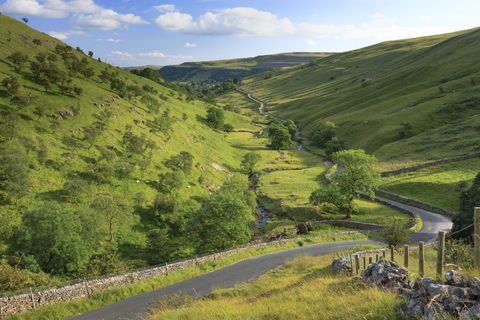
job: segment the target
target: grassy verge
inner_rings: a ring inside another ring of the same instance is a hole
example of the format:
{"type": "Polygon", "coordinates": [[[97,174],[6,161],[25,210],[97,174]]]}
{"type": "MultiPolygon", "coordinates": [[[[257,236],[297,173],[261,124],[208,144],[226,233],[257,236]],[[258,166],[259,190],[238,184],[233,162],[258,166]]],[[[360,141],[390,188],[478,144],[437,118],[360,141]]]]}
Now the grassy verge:
{"type": "Polygon", "coordinates": [[[200,320],[223,319],[320,319],[399,319],[395,308],[402,300],[394,294],[367,287],[359,278],[339,277],[334,274],[330,266],[333,256],[328,255],[317,257],[302,257],[290,262],[284,267],[276,269],[260,278],[255,282],[243,285],[233,289],[215,291],[212,295],[206,298],[197,300],[184,299],[182,303],[174,305],[167,303],[163,303],[157,306],[153,319],[196,319],[200,320]]]}
{"type": "MultiPolygon", "coordinates": [[[[276,269],[261,277],[255,282],[242,285],[232,289],[218,290],[203,299],[193,300],[186,298],[174,304],[167,301],[158,304],[152,312],[152,319],[189,319],[202,320],[225,319],[318,319],[320,314],[322,319],[405,319],[398,313],[398,308],[403,302],[402,298],[393,293],[366,286],[358,277],[336,276],[330,266],[333,255],[316,257],[300,257],[282,267],[276,269]]],[[[436,250],[430,248],[426,250],[425,255],[426,262],[425,266],[426,276],[434,277],[436,250]]],[[[418,253],[414,251],[410,253],[409,273],[412,280],[418,276],[418,253]]],[[[376,248],[374,246],[359,246],[352,251],[376,248]]],[[[403,263],[403,254],[399,251],[394,259],[403,263]]]]}
{"type": "Polygon", "coordinates": [[[452,211],[457,211],[459,206],[459,197],[462,190],[469,185],[475,176],[480,170],[480,159],[472,159],[464,161],[441,165],[424,169],[419,171],[384,178],[381,188],[388,191],[427,202],[452,211]]]}
{"type": "Polygon", "coordinates": [[[296,247],[305,243],[318,243],[336,241],[356,240],[367,239],[366,235],[360,234],[336,236],[328,232],[324,232],[311,235],[305,238],[298,238],[298,241],[290,241],[281,246],[264,248],[250,249],[218,260],[193,267],[177,271],[165,276],[160,276],[119,288],[112,289],[92,294],[90,297],[82,298],[69,302],[50,305],[39,308],[26,313],[11,317],[9,319],[21,320],[42,319],[47,319],[51,320],[64,319],[87,312],[141,293],[151,291],[160,288],[227,266],[248,258],[268,253],[296,247]]]}

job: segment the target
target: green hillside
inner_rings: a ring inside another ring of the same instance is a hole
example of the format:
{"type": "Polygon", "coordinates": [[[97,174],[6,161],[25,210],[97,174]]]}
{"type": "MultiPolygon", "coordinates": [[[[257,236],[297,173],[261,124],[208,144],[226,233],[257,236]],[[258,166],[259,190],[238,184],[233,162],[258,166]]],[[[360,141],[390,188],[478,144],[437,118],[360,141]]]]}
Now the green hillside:
{"type": "MultiPolygon", "coordinates": [[[[0,157],[1,164],[0,245],[0,263],[8,256],[18,259],[21,266],[37,271],[34,260],[29,265],[21,258],[25,249],[23,243],[12,243],[21,238],[19,228],[25,225],[27,219],[59,212],[66,219],[72,219],[72,228],[94,226],[90,231],[99,233],[97,240],[84,256],[98,256],[99,272],[110,272],[155,261],[145,252],[152,243],[149,234],[158,227],[164,228],[170,221],[157,222],[153,207],[162,205],[154,201],[160,191],[171,194],[176,200],[176,210],[185,210],[183,218],[201,205],[196,200],[215,192],[239,167],[241,157],[246,151],[232,146],[225,138],[225,133],[211,128],[203,120],[210,106],[200,101],[187,101],[186,97],[157,83],[103,63],[17,21],[2,15],[0,19],[0,157]],[[25,55],[26,61],[20,64],[20,71],[10,57],[14,54],[25,55]],[[181,151],[187,151],[193,159],[189,165],[189,156],[181,151]]],[[[258,130],[246,116],[225,111],[225,121],[237,129],[258,130]]],[[[157,244],[173,251],[160,259],[174,259],[192,254],[192,248],[171,249],[159,238],[157,244]]],[[[58,233],[53,220],[51,226],[41,226],[58,233]]],[[[86,266],[85,272],[92,272],[93,265],[86,266]]],[[[32,219],[31,225],[42,223],[32,219]]],[[[58,275],[65,272],[50,270],[58,275]]],[[[167,239],[178,237],[170,234],[167,239]]],[[[64,233],[74,232],[67,228],[64,233]]]]}
{"type": "Polygon", "coordinates": [[[221,82],[235,78],[241,78],[275,69],[282,69],[297,66],[309,62],[311,59],[325,57],[330,55],[330,53],[316,53],[299,52],[295,53],[288,53],[258,56],[250,58],[225,60],[198,62],[189,62],[174,66],[166,66],[159,69],[160,76],[169,81],[195,83],[214,83],[221,82]]]}
{"type": "Polygon", "coordinates": [[[254,94],[268,103],[270,111],[279,116],[300,121],[304,137],[308,140],[309,135],[320,122],[328,120],[339,125],[339,135],[349,147],[362,148],[378,157],[384,162],[415,162],[472,152],[480,149],[478,130],[480,123],[479,107],[480,103],[480,56],[477,51],[480,40],[480,30],[474,29],[455,33],[412,39],[386,42],[316,60],[314,64],[278,73],[268,80],[261,76],[250,78],[246,83],[245,90],[254,94]]]}

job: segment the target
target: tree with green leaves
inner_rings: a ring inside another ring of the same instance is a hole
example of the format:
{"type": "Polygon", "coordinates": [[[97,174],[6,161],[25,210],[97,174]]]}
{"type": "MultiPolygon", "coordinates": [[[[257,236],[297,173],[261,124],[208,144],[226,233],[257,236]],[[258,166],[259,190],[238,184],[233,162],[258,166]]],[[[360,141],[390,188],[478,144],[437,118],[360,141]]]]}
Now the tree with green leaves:
{"type": "Polygon", "coordinates": [[[291,135],[287,127],[280,123],[274,122],[268,126],[268,137],[270,141],[269,147],[276,150],[289,149],[292,143],[291,135]]]}
{"type": "Polygon", "coordinates": [[[27,155],[21,147],[13,149],[9,148],[0,150],[0,192],[5,196],[9,198],[19,198],[25,195],[31,185],[29,162],[27,155]]]}
{"type": "Polygon", "coordinates": [[[185,151],[181,151],[178,155],[173,156],[168,159],[164,160],[164,165],[174,171],[179,170],[183,172],[185,174],[190,174],[193,166],[193,157],[189,152],[185,151]]]}
{"type": "Polygon", "coordinates": [[[338,129],[335,123],[327,121],[319,124],[316,127],[312,132],[310,136],[310,141],[316,146],[321,148],[325,147],[327,143],[335,137],[336,137],[338,129]]]}
{"type": "Polygon", "coordinates": [[[23,67],[28,60],[28,56],[19,51],[15,51],[15,52],[8,56],[7,59],[9,61],[15,65],[15,68],[16,72],[21,72],[22,67],[23,67]]]}
{"type": "Polygon", "coordinates": [[[247,152],[243,157],[241,163],[241,167],[244,171],[246,174],[250,175],[254,173],[256,164],[261,160],[261,156],[259,153],[253,152],[247,152]]]}
{"type": "Polygon", "coordinates": [[[219,190],[203,201],[201,208],[193,216],[190,224],[193,236],[193,240],[198,252],[209,252],[228,249],[237,246],[245,244],[249,242],[253,233],[254,220],[248,190],[246,183],[239,184],[238,181],[229,181],[219,190]]]}
{"type": "Polygon", "coordinates": [[[222,109],[214,107],[210,107],[207,111],[207,114],[206,121],[209,126],[216,129],[219,129],[223,127],[225,119],[224,111],[222,109]]]}
{"type": "Polygon", "coordinates": [[[327,186],[323,186],[312,193],[310,197],[310,202],[315,205],[319,205],[328,203],[333,205],[346,214],[346,218],[349,219],[354,211],[354,200],[361,198],[359,192],[373,198],[375,194],[375,190],[379,184],[380,180],[380,175],[377,170],[377,160],[375,156],[366,154],[364,150],[346,150],[337,152],[333,156],[333,160],[337,167],[337,171],[327,186]]]}
{"type": "Polygon", "coordinates": [[[84,128],[83,129],[83,140],[87,142],[89,144],[88,149],[90,149],[96,142],[102,133],[105,128],[105,124],[102,123],[97,121],[92,124],[91,125],[84,128]]]}
{"type": "Polygon", "coordinates": [[[43,271],[60,275],[74,273],[79,271],[83,268],[90,257],[91,253],[83,236],[83,231],[85,227],[81,223],[79,217],[73,212],[63,205],[51,202],[27,212],[24,216],[22,223],[14,238],[11,251],[27,255],[32,255],[41,267],[43,271]]]}
{"type": "Polygon", "coordinates": [[[334,137],[325,143],[325,152],[328,158],[329,156],[329,158],[335,153],[346,149],[346,147],[344,143],[341,139],[337,137],[334,137]]]}
{"type": "Polygon", "coordinates": [[[170,172],[167,172],[159,174],[158,190],[160,193],[167,194],[172,194],[174,193],[183,186],[185,177],[184,173],[181,171],[174,171],[170,172]]]}
{"type": "Polygon", "coordinates": [[[473,227],[467,227],[473,224],[474,208],[476,207],[480,207],[480,172],[475,178],[469,188],[461,193],[460,198],[460,202],[459,213],[452,218],[453,222],[452,233],[454,233],[453,237],[457,239],[461,239],[469,241],[472,241],[473,231],[473,227]]]}
{"type": "Polygon", "coordinates": [[[133,220],[133,210],[126,200],[124,195],[110,192],[100,192],[94,199],[91,204],[91,208],[94,209],[105,222],[107,226],[107,241],[112,242],[120,231],[131,224],[133,220]]]}
{"type": "Polygon", "coordinates": [[[18,94],[20,87],[21,87],[19,83],[18,78],[12,75],[13,76],[7,76],[9,77],[3,79],[1,83],[2,85],[5,89],[8,95],[12,96],[16,96],[18,94]]]}

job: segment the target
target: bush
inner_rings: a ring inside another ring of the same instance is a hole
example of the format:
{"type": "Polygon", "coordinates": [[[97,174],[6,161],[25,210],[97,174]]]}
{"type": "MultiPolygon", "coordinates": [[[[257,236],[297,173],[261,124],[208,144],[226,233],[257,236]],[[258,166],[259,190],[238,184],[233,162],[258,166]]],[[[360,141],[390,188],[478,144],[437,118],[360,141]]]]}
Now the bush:
{"type": "Polygon", "coordinates": [[[473,249],[472,246],[465,242],[460,240],[447,240],[445,247],[445,262],[448,263],[457,265],[463,268],[469,268],[473,267],[473,261],[472,257],[473,253],[473,249]]]}
{"type": "Polygon", "coordinates": [[[207,110],[207,114],[206,121],[209,126],[213,128],[218,129],[222,128],[224,124],[224,118],[225,118],[223,110],[215,107],[212,107],[207,110]]]}
{"type": "Polygon", "coordinates": [[[336,136],[338,128],[337,127],[334,122],[330,122],[326,121],[328,122],[321,123],[317,126],[311,134],[310,139],[312,143],[313,144],[318,147],[325,147],[326,143],[336,136]]]}
{"type": "Polygon", "coordinates": [[[11,291],[23,289],[31,287],[39,286],[48,284],[49,280],[48,276],[44,273],[40,273],[36,274],[25,270],[20,269],[16,266],[11,266],[5,261],[0,261],[0,291],[4,292],[7,291],[11,291]]]}
{"type": "Polygon", "coordinates": [[[384,241],[390,246],[397,246],[401,244],[408,243],[408,242],[413,231],[409,229],[407,225],[402,223],[399,221],[395,220],[390,227],[387,228],[382,234],[384,241]]]}

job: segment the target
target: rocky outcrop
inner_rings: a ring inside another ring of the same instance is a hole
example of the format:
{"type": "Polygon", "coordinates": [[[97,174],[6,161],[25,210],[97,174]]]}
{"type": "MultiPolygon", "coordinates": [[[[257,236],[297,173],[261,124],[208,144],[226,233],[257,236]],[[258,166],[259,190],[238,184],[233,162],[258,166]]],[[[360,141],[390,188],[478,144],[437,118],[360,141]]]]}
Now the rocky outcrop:
{"type": "Polygon", "coordinates": [[[367,268],[362,272],[362,277],[367,284],[379,286],[384,289],[397,290],[408,288],[410,285],[408,277],[408,270],[400,266],[394,261],[389,261],[383,257],[380,257],[379,261],[374,263],[369,264],[367,268]]]}

